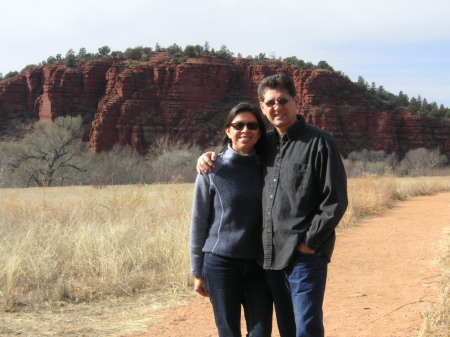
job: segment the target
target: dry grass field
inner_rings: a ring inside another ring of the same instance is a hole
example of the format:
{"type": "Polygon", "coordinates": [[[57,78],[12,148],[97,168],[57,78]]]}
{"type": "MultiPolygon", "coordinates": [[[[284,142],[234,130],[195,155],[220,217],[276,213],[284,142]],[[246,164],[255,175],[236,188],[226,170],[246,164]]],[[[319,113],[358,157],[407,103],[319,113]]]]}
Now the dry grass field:
{"type": "MultiPolygon", "coordinates": [[[[188,243],[193,184],[167,184],[142,186],[111,186],[103,188],[82,187],[3,189],[0,195],[0,312],[0,335],[12,335],[17,333],[14,327],[21,324],[21,335],[55,336],[61,333],[73,336],[117,336],[138,331],[149,323],[145,318],[145,312],[180,303],[186,297],[186,291],[190,288],[188,243]],[[63,324],[65,328],[57,330],[54,326],[63,324]]],[[[397,178],[393,177],[366,176],[349,180],[349,208],[340,225],[341,231],[353,226],[366,217],[374,216],[395,205],[396,201],[419,195],[427,195],[450,190],[450,177],[397,178]]],[[[424,315],[424,325],[432,326],[440,324],[432,321],[435,312],[424,315]]],[[[447,253],[443,267],[448,278],[449,257],[447,253]]],[[[427,334],[424,327],[422,337],[439,336],[427,334]]],[[[448,296],[448,284],[441,289],[448,296]]]]}
{"type": "Polygon", "coordinates": [[[422,314],[422,325],[416,337],[448,337],[450,334],[450,228],[447,229],[441,242],[439,257],[439,263],[442,269],[442,272],[439,284],[439,297],[430,309],[422,314]]]}

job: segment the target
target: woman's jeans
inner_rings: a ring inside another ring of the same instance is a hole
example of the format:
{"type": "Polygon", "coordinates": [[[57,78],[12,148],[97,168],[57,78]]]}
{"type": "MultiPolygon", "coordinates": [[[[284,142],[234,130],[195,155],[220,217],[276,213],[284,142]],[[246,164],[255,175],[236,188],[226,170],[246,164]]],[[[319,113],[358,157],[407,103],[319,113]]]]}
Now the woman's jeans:
{"type": "Polygon", "coordinates": [[[243,307],[248,332],[247,336],[254,337],[270,337],[272,328],[272,319],[273,303],[269,288],[266,283],[264,271],[254,260],[239,259],[220,256],[210,253],[205,253],[203,268],[203,275],[213,308],[217,328],[221,337],[241,337],[241,304],[243,307]]]}
{"type": "Polygon", "coordinates": [[[324,333],[322,308],[325,290],[328,263],[328,259],[324,256],[320,254],[311,254],[296,252],[295,258],[291,265],[281,270],[266,270],[267,281],[271,290],[275,306],[277,321],[281,337],[323,337],[324,333]]]}

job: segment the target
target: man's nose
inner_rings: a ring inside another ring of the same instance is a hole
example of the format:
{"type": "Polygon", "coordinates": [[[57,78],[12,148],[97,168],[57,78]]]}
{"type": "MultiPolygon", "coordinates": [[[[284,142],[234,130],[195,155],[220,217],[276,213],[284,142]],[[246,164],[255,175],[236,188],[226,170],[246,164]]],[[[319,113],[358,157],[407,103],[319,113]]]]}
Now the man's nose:
{"type": "Polygon", "coordinates": [[[274,102],[276,103],[273,105],[273,108],[276,110],[278,110],[283,107],[282,106],[279,102],[274,102]]]}

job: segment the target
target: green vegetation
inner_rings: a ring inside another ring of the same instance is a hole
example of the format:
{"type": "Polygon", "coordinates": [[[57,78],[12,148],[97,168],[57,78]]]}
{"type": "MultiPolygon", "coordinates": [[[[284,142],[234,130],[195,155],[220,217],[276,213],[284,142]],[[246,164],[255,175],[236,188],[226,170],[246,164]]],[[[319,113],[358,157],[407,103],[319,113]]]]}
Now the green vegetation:
{"type": "Polygon", "coordinates": [[[426,98],[422,98],[421,96],[409,98],[408,96],[401,91],[396,95],[385,90],[383,86],[378,86],[377,88],[375,81],[370,84],[360,75],[356,83],[356,84],[372,97],[378,98],[388,102],[390,106],[394,111],[398,111],[401,107],[408,109],[412,114],[423,115],[439,118],[450,118],[450,108],[446,108],[442,103],[438,108],[438,104],[434,102],[429,103],[426,98]]]}
{"type": "Polygon", "coordinates": [[[15,71],[11,71],[7,73],[4,77],[0,77],[0,80],[5,80],[16,76],[19,75],[19,72],[15,71]]]}
{"type": "MultiPolygon", "coordinates": [[[[88,53],[86,48],[80,48],[79,52],[76,54],[73,49],[69,49],[64,58],[60,53],[55,56],[51,56],[37,65],[33,64],[27,65],[20,73],[24,72],[39,65],[50,65],[56,63],[63,64],[69,67],[76,67],[88,61],[105,58],[113,58],[132,61],[143,62],[148,61],[158,53],[166,52],[171,63],[178,64],[187,61],[188,58],[194,58],[204,56],[214,56],[228,59],[234,57],[234,53],[229,50],[224,44],[216,51],[207,41],[202,45],[188,45],[183,48],[175,43],[166,48],[157,43],[154,48],[139,46],[132,48],[127,48],[124,52],[120,51],[111,51],[110,46],[105,46],[98,48],[98,53],[88,53]]],[[[450,118],[450,108],[446,108],[443,104],[439,105],[435,102],[428,102],[427,99],[420,96],[410,98],[401,91],[396,95],[385,90],[383,86],[376,86],[375,82],[369,83],[360,75],[356,84],[365,91],[368,95],[388,102],[393,111],[397,111],[404,107],[414,114],[423,115],[444,119],[450,118]]],[[[315,69],[331,71],[335,71],[333,67],[323,60],[319,61],[317,65],[305,61],[294,56],[287,57],[283,59],[281,57],[277,58],[273,55],[268,57],[264,52],[254,56],[248,56],[245,58],[255,64],[261,64],[268,61],[284,63],[294,66],[299,69],[315,69]]],[[[11,71],[3,77],[0,73],[0,81],[19,75],[18,71],[11,71]]],[[[242,55],[238,52],[237,57],[242,59],[242,55]]],[[[336,72],[346,77],[340,70],[336,72]]]]}

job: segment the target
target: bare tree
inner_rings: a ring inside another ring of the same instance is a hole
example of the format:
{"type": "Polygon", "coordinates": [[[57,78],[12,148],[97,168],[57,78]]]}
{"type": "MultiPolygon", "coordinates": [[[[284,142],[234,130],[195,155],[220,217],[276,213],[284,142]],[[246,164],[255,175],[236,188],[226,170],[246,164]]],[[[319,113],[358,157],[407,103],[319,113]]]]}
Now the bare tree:
{"type": "Polygon", "coordinates": [[[28,135],[20,141],[10,146],[10,151],[12,159],[9,165],[11,166],[14,173],[20,176],[25,186],[30,186],[34,184],[38,186],[51,186],[58,180],[60,185],[71,179],[72,173],[86,171],[86,165],[84,158],[87,153],[87,145],[83,143],[81,139],[82,127],[82,117],[61,117],[52,122],[38,122],[34,124],[34,132],[28,135]]]}

